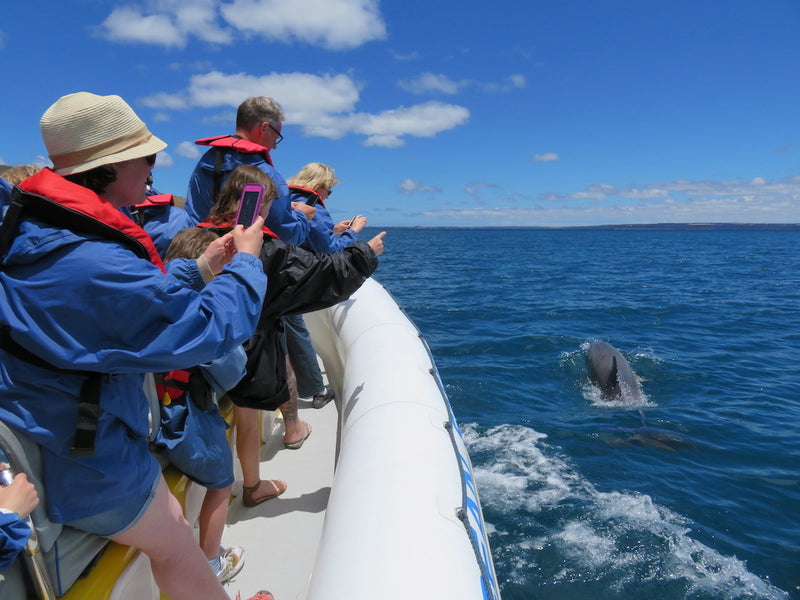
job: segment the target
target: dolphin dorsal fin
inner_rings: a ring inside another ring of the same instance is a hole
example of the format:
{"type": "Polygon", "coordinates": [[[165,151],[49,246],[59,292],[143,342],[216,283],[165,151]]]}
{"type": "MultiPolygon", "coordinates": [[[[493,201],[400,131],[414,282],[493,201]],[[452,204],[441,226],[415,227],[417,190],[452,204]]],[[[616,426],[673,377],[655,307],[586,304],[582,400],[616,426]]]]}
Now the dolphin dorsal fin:
{"type": "Polygon", "coordinates": [[[606,380],[604,383],[603,387],[606,391],[610,391],[615,389],[618,384],[618,369],[616,356],[612,356],[612,364],[606,380]]]}

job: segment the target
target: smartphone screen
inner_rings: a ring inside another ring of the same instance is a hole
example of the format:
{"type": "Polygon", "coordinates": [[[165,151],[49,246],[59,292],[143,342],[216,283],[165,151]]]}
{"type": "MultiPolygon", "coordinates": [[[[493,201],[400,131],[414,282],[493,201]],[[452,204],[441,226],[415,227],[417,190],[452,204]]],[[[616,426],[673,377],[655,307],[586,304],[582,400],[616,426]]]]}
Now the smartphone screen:
{"type": "Polygon", "coordinates": [[[246,185],[239,203],[239,209],[235,224],[241,224],[248,228],[255,220],[259,213],[264,190],[263,186],[246,185]]]}
{"type": "Polygon", "coordinates": [[[309,197],[306,202],[307,206],[311,206],[312,207],[316,205],[318,200],[318,196],[314,195],[309,197]]]}

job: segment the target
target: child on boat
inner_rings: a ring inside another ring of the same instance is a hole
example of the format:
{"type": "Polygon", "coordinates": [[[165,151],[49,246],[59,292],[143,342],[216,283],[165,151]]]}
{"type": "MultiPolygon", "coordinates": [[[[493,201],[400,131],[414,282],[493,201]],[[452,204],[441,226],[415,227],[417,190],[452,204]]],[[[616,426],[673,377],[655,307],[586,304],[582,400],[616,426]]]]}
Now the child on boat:
{"type": "MultiPolygon", "coordinates": [[[[232,453],[226,434],[227,424],[220,414],[211,392],[223,394],[236,385],[245,373],[246,356],[242,346],[237,346],[233,351],[219,359],[190,370],[179,370],[156,374],[156,387],[161,403],[161,426],[153,445],[155,451],[166,456],[172,464],[194,481],[207,489],[199,516],[199,544],[219,580],[222,584],[235,576],[244,565],[243,548],[236,546],[220,550],[234,478],[232,453]]],[[[208,246],[218,238],[215,234],[205,229],[193,227],[181,231],[173,238],[165,254],[165,264],[176,258],[200,259],[208,246]]]]}
{"type": "MultiPolygon", "coordinates": [[[[377,267],[377,256],[383,252],[383,231],[368,243],[356,242],[342,252],[318,255],[279,240],[273,232],[264,226],[264,242],[260,256],[268,281],[267,291],[256,332],[244,345],[248,355],[247,374],[228,394],[236,407],[237,449],[244,476],[243,504],[253,506],[282,494],[286,488],[282,481],[261,481],[259,471],[259,440],[256,409],[273,410],[280,407],[284,410],[290,395],[287,372],[286,346],[281,317],[290,314],[298,314],[326,308],[349,298],[377,267]]],[[[268,213],[272,199],[278,194],[271,178],[258,168],[251,165],[240,165],[233,170],[223,187],[207,221],[199,224],[221,234],[230,230],[245,185],[251,183],[263,185],[265,190],[262,214],[268,213]]]]}

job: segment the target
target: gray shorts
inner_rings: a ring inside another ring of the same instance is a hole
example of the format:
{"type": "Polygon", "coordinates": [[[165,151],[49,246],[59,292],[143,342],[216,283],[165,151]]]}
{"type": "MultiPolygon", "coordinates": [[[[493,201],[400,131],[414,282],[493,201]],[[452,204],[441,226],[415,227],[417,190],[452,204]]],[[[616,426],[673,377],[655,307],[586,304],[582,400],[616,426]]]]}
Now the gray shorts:
{"type": "Polygon", "coordinates": [[[153,499],[159,484],[162,478],[159,472],[148,492],[134,499],[111,510],[67,523],[71,527],[105,537],[110,538],[121,534],[133,527],[143,516],[153,499]]]}

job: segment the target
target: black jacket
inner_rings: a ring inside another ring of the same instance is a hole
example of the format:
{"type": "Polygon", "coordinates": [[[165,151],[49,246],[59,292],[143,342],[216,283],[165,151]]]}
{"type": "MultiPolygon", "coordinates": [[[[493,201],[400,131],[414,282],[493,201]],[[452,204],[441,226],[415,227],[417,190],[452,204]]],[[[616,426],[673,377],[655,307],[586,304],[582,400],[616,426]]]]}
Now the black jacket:
{"type": "Polygon", "coordinates": [[[229,393],[231,400],[239,406],[269,410],[274,410],[289,399],[286,366],[286,356],[281,338],[283,327],[280,318],[285,315],[305,313],[329,307],[349,298],[377,268],[378,259],[366,242],[357,242],[339,253],[318,255],[293,245],[265,236],[261,259],[268,278],[267,291],[256,332],[244,345],[248,357],[245,376],[229,393]]]}

